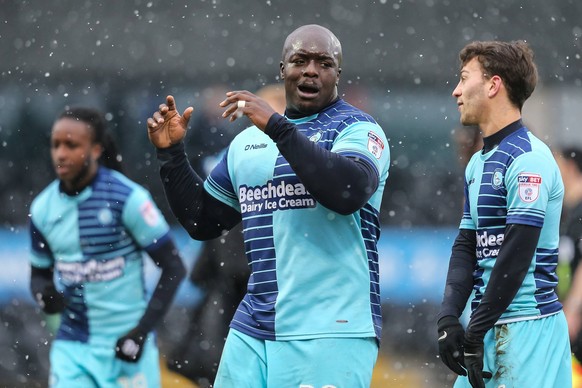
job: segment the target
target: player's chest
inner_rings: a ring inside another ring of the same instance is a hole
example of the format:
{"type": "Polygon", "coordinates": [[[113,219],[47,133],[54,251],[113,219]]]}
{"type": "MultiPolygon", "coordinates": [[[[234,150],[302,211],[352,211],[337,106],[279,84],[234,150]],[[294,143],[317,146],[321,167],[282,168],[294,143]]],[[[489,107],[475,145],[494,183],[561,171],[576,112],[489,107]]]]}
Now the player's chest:
{"type": "Polygon", "coordinates": [[[118,236],[125,233],[125,229],[122,224],[121,211],[105,201],[94,201],[90,203],[78,204],[70,202],[54,206],[43,224],[43,233],[53,253],[58,260],[73,261],[84,252],[89,251],[91,246],[97,246],[110,236],[114,235],[118,236]]]}

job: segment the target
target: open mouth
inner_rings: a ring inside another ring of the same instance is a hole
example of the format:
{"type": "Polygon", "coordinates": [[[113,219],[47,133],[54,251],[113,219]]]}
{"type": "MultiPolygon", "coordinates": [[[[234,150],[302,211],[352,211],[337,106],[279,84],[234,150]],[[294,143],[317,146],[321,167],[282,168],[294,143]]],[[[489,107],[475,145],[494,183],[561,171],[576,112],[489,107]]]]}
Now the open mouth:
{"type": "Polygon", "coordinates": [[[318,94],[319,90],[318,86],[314,84],[302,84],[298,86],[298,89],[301,95],[305,97],[313,97],[318,94]]]}

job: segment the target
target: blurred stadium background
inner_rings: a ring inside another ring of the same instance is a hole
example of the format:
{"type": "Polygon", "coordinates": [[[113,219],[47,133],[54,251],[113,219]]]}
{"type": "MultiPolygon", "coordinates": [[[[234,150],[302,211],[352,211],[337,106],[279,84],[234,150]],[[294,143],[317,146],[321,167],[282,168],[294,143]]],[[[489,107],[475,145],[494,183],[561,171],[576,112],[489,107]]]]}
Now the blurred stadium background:
{"type": "MultiPolygon", "coordinates": [[[[145,121],[169,93],[176,96],[180,109],[193,104],[196,124],[210,108],[205,106],[217,90],[240,89],[256,90],[267,84],[278,83],[278,65],[284,38],[300,24],[317,23],[332,29],[342,42],[344,54],[340,91],[347,100],[374,115],[390,139],[392,165],[382,208],[381,269],[385,324],[381,354],[373,387],[450,387],[452,379],[436,357],[435,316],[441,296],[451,244],[460,215],[462,195],[461,168],[452,135],[458,127],[458,114],[451,94],[458,77],[457,52],[471,40],[526,39],[536,52],[541,82],[523,111],[527,125],[551,145],[582,142],[582,4],[579,0],[477,1],[428,0],[238,1],[232,0],[156,1],[152,0],[18,1],[0,0],[0,263],[0,386],[45,387],[52,322],[35,309],[28,291],[27,234],[28,211],[31,199],[54,178],[49,158],[48,137],[53,120],[65,105],[93,105],[105,111],[122,150],[127,175],[148,188],[170,221],[174,222],[163,195],[154,154],[145,133],[145,121]]],[[[169,351],[187,324],[188,310],[198,302],[200,291],[186,282],[159,332],[162,354],[169,351]]],[[[190,268],[199,246],[176,226],[175,233],[190,268]]],[[[187,142],[193,147],[201,131],[239,131],[245,123],[237,123],[229,127],[193,128],[187,142]]],[[[186,386],[184,380],[166,373],[165,386],[186,386]]],[[[155,279],[155,270],[151,269],[149,279],[155,279]]]]}

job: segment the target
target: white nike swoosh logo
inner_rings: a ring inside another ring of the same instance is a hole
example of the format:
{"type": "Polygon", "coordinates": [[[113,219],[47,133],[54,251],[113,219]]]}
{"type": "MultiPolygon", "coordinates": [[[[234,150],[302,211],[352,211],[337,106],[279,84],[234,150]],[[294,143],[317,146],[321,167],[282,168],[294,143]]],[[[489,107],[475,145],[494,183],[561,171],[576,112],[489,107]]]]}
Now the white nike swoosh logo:
{"type": "Polygon", "coordinates": [[[447,338],[447,333],[448,332],[444,331],[442,337],[441,335],[438,339],[438,341],[441,341],[447,338]]]}
{"type": "Polygon", "coordinates": [[[468,353],[465,352],[464,355],[466,357],[473,357],[478,356],[478,354],[468,353]]]}

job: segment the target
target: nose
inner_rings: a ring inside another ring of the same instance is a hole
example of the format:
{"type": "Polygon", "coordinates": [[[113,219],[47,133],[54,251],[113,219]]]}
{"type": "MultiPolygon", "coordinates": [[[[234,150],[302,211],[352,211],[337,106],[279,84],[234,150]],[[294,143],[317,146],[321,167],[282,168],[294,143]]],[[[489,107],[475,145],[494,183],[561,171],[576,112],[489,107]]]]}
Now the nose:
{"type": "Polygon", "coordinates": [[[461,94],[460,81],[455,88],[452,93],[452,96],[456,98],[460,96],[461,94]]]}
{"type": "Polygon", "coordinates": [[[302,75],[309,77],[314,77],[318,75],[317,68],[318,70],[316,61],[312,60],[311,60],[306,63],[306,64],[304,68],[303,67],[302,75]]]}
{"type": "Polygon", "coordinates": [[[53,146],[52,149],[53,158],[58,161],[62,161],[62,160],[66,159],[68,151],[66,146],[60,145],[56,145],[58,146],[53,146]]]}

